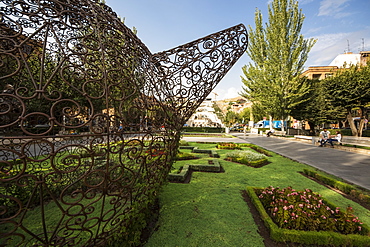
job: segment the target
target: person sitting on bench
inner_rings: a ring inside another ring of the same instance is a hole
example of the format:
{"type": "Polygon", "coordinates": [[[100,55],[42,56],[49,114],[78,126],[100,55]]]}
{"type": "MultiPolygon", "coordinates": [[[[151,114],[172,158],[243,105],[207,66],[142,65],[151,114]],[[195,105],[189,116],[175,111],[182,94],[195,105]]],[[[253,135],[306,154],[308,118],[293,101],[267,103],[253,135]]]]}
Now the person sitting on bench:
{"type": "Polygon", "coordinates": [[[341,142],[342,136],[340,131],[336,131],[336,135],[332,138],[328,139],[327,142],[329,142],[332,147],[334,147],[333,141],[334,142],[338,142],[341,146],[342,144],[341,142]]]}
{"type": "Polygon", "coordinates": [[[323,131],[320,132],[320,145],[318,146],[322,147],[327,143],[329,138],[330,138],[330,132],[326,130],[328,129],[324,128],[323,131]]]}

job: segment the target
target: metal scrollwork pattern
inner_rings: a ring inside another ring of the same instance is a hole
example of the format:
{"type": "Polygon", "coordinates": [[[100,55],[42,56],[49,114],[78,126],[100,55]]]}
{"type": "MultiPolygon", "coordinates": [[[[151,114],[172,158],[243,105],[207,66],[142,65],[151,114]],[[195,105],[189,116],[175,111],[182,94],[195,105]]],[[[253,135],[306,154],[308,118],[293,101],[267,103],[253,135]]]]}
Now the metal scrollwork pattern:
{"type": "Polygon", "coordinates": [[[177,151],[181,128],[190,116],[245,51],[247,46],[247,34],[244,25],[238,25],[164,52],[152,54],[131,30],[127,28],[111,9],[98,1],[86,0],[42,0],[0,0],[0,117],[0,246],[104,246],[117,236],[124,236],[121,229],[129,229],[140,211],[144,210],[155,197],[161,185],[165,182],[177,151]]]}

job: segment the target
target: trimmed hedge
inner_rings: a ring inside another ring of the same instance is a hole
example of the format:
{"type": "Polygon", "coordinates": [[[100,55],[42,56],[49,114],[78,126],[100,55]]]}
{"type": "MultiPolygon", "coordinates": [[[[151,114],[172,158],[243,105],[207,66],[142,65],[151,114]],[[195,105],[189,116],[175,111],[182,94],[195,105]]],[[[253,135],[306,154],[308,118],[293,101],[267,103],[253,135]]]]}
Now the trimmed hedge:
{"type": "Polygon", "coordinates": [[[183,127],[182,130],[182,132],[198,132],[211,133],[224,133],[225,131],[225,129],[224,128],[208,127],[183,127]]]}
{"type": "Polygon", "coordinates": [[[221,170],[221,166],[218,160],[212,160],[212,164],[195,164],[197,165],[188,164],[184,165],[181,170],[180,173],[170,173],[168,176],[168,180],[172,182],[184,182],[186,178],[191,170],[195,171],[204,172],[220,172],[221,170]]]}
{"type": "MultiPolygon", "coordinates": [[[[270,233],[271,238],[275,241],[284,243],[289,242],[297,243],[307,245],[314,245],[337,246],[347,246],[366,247],[370,247],[370,237],[357,234],[350,234],[346,235],[334,232],[324,231],[317,232],[315,231],[308,231],[292,230],[280,228],[276,225],[265,210],[256,193],[255,194],[255,189],[262,189],[264,188],[247,187],[247,191],[253,203],[256,207],[265,225],[268,229],[270,233]]],[[[365,224],[361,226],[369,233],[370,229],[365,224]]],[[[325,201],[328,205],[333,206],[332,204],[325,201]]]]}
{"type": "Polygon", "coordinates": [[[354,186],[337,180],[318,173],[314,171],[307,169],[303,169],[303,173],[320,181],[343,192],[349,195],[351,195],[357,197],[358,199],[367,203],[370,203],[370,195],[367,195],[363,193],[354,186]]]}

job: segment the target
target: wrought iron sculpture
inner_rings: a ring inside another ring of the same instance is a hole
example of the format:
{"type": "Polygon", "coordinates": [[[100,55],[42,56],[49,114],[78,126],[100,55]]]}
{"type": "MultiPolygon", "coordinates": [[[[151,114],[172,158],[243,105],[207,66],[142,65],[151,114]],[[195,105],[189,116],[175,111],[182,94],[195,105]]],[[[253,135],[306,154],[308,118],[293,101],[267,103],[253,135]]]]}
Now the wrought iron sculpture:
{"type": "Polygon", "coordinates": [[[0,87],[5,88],[0,95],[0,213],[0,245],[29,246],[62,246],[66,245],[89,246],[104,245],[117,235],[124,237],[123,227],[129,228],[137,212],[145,209],[167,177],[177,150],[182,126],[200,104],[244,52],[247,46],[247,34],[244,25],[236,26],[164,52],[152,54],[133,32],[126,27],[109,7],[97,1],[83,0],[43,0],[0,0],[0,87]]]}

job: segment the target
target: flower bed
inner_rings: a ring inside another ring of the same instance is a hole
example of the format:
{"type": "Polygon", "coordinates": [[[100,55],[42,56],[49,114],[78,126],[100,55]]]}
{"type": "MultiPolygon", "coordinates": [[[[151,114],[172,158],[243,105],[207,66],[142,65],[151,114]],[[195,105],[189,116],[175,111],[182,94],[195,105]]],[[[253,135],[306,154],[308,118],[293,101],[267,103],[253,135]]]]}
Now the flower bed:
{"type": "Polygon", "coordinates": [[[254,167],[260,167],[266,164],[267,163],[267,159],[266,155],[248,150],[235,150],[237,151],[233,151],[226,154],[226,160],[234,162],[243,164],[254,167]]]}
{"type": "Polygon", "coordinates": [[[278,242],[293,242],[308,245],[352,246],[370,246],[369,228],[351,213],[353,209],[349,208],[344,212],[327,202],[317,194],[308,189],[304,191],[296,191],[289,187],[281,190],[271,187],[265,189],[261,188],[247,187],[248,193],[270,232],[271,238],[278,242]]]}
{"type": "Polygon", "coordinates": [[[218,143],[217,146],[218,149],[228,149],[232,150],[237,149],[241,149],[239,145],[235,143],[229,142],[220,142],[222,143],[218,143]]]}

